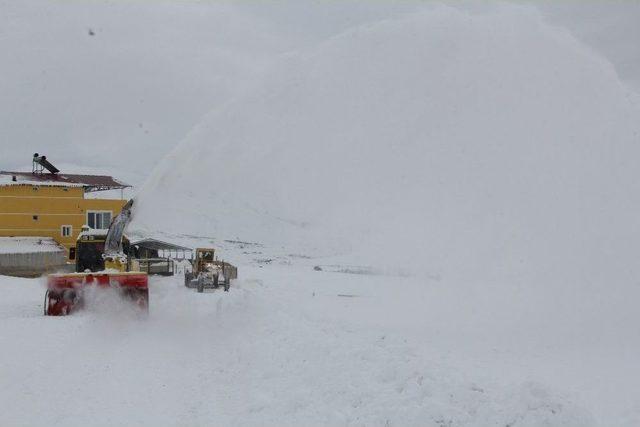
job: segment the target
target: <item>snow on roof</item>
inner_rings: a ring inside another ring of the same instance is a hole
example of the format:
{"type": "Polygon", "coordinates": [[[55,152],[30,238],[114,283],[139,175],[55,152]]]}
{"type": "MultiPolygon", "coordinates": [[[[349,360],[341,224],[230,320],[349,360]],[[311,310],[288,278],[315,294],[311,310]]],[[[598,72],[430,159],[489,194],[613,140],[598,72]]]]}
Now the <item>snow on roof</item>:
{"type": "Polygon", "coordinates": [[[55,174],[47,173],[14,172],[10,171],[0,171],[0,186],[9,185],[35,185],[54,186],[77,187],[83,187],[87,191],[98,191],[114,189],[122,189],[131,186],[119,181],[110,176],[102,175],[55,174]]]}
{"type": "Polygon", "coordinates": [[[24,237],[0,237],[0,254],[34,253],[35,252],[55,252],[64,251],[64,248],[58,244],[55,240],[49,237],[24,237]]]}
{"type": "Polygon", "coordinates": [[[83,228],[81,232],[79,233],[79,237],[84,236],[100,236],[104,237],[108,234],[108,229],[94,229],[90,228],[86,229],[83,228]]]}
{"type": "Polygon", "coordinates": [[[193,249],[186,247],[162,241],[152,238],[146,238],[132,243],[132,245],[154,250],[179,250],[192,251],[193,249]]]}
{"type": "Polygon", "coordinates": [[[16,180],[14,181],[11,175],[0,171],[0,186],[21,185],[36,185],[74,187],[83,187],[84,185],[79,183],[59,182],[54,181],[48,182],[44,182],[26,178],[28,177],[16,175],[16,180]]]}

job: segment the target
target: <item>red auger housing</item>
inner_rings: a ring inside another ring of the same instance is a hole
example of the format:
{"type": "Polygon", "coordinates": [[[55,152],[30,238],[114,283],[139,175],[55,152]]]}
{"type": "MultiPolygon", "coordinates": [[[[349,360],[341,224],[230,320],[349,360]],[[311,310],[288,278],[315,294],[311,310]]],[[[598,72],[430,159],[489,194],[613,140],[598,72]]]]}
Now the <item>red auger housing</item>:
{"type": "Polygon", "coordinates": [[[112,272],[104,271],[102,272],[72,273],[66,274],[53,274],[48,276],[44,305],[44,314],[52,316],[66,315],[83,306],[84,302],[83,294],[89,287],[106,288],[116,289],[124,299],[128,299],[143,311],[148,312],[148,277],[146,273],[138,272],[112,272]]]}

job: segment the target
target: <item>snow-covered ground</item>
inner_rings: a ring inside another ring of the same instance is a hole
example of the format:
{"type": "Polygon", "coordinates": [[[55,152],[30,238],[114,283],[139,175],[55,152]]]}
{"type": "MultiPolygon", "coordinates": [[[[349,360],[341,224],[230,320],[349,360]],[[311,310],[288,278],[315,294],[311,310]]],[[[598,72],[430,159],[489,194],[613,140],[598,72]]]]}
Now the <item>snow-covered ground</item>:
{"type": "MultiPolygon", "coordinates": [[[[64,169],[104,170],[135,184],[150,176],[138,193],[130,237],[154,237],[191,247],[217,247],[221,256],[239,266],[240,278],[228,292],[197,293],[184,287],[180,277],[151,279],[150,316],[141,319],[108,295],[94,295],[88,310],[63,318],[42,317],[43,280],[0,277],[0,405],[6,425],[227,425],[640,426],[639,312],[640,188],[637,171],[640,101],[611,62],[563,28],[553,26],[532,6],[497,3],[475,8],[435,4],[327,18],[334,25],[318,29],[299,19],[288,36],[270,28],[290,17],[315,16],[287,5],[273,22],[224,4],[160,7],[148,17],[146,6],[69,6],[60,14],[38,13],[38,6],[28,2],[7,6],[13,50],[24,60],[12,62],[4,83],[10,96],[3,105],[15,139],[39,141],[52,134],[51,145],[67,163],[64,169]],[[37,84],[49,68],[28,66],[42,52],[65,61],[57,85],[37,84]],[[26,126],[18,105],[33,113],[39,126],[26,126]],[[104,77],[119,76],[114,84],[95,85],[104,77]],[[38,102],[22,102],[27,87],[38,102]],[[62,99],[69,100],[69,108],[56,108],[62,99]]],[[[41,150],[22,145],[23,154],[11,149],[10,165],[41,150]]]]}
{"type": "Polygon", "coordinates": [[[437,278],[345,273],[313,269],[317,265],[335,264],[335,259],[312,259],[299,255],[270,255],[270,249],[249,250],[227,243],[225,249],[230,259],[240,260],[240,278],[228,293],[213,291],[200,294],[184,287],[181,277],[151,278],[150,315],[143,319],[111,297],[96,297],[88,309],[62,319],[42,316],[43,280],[0,277],[3,295],[0,305],[0,378],[0,404],[5,425],[275,425],[566,426],[634,426],[640,422],[640,400],[637,395],[638,313],[622,295],[617,307],[599,303],[596,295],[588,295],[590,306],[560,294],[543,301],[531,291],[510,286],[485,285],[482,289],[452,287],[437,278]],[[577,313],[590,309],[604,315],[587,322],[577,313]]]}

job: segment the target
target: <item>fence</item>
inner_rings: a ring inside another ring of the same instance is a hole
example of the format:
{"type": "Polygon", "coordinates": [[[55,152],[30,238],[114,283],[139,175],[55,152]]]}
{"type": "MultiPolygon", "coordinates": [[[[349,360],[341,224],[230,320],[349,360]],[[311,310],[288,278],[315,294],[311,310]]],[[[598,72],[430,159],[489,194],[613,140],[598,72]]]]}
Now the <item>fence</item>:
{"type": "Polygon", "coordinates": [[[140,270],[149,274],[153,274],[169,276],[175,274],[175,268],[174,261],[169,258],[143,258],[137,260],[139,264],[140,270]]]}
{"type": "Polygon", "coordinates": [[[65,251],[57,251],[54,252],[12,253],[0,254],[0,274],[23,277],[37,277],[45,273],[68,269],[65,251]]]}

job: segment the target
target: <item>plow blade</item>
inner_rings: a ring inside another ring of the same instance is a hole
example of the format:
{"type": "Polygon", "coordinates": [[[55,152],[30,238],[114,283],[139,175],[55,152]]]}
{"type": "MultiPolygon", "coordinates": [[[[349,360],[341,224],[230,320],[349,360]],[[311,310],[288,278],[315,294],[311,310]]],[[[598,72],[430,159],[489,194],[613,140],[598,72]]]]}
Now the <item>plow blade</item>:
{"type": "Polygon", "coordinates": [[[116,289],[122,297],[146,312],[148,311],[148,277],[146,273],[136,272],[95,272],[89,273],[53,274],[48,276],[44,305],[44,314],[54,316],[67,315],[84,306],[83,294],[91,287],[98,289],[116,289]]]}

